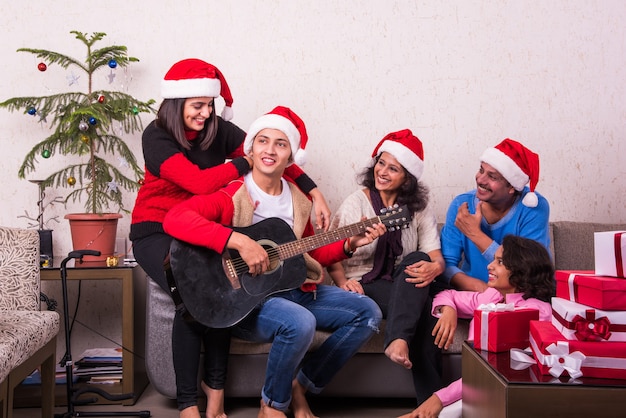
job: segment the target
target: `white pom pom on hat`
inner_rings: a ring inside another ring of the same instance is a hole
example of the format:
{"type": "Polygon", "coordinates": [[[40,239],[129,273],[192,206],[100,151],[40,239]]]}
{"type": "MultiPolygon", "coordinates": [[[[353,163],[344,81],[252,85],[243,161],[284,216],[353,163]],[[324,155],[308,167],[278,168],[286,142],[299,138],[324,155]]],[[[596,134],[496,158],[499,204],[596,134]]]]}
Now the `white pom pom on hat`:
{"type": "Polygon", "coordinates": [[[247,132],[244,142],[244,152],[249,155],[252,150],[252,146],[254,138],[260,131],[267,128],[279,130],[284,133],[289,141],[292,150],[293,160],[296,164],[301,166],[306,163],[306,155],[305,148],[308,141],[308,135],[304,123],[298,115],[289,108],[282,106],[277,106],[271,111],[255,120],[251,125],[247,132]]]}
{"type": "Polygon", "coordinates": [[[480,159],[493,167],[518,191],[522,191],[527,183],[529,186],[530,192],[525,195],[521,203],[528,207],[537,207],[538,200],[535,189],[539,179],[539,156],[520,143],[509,138],[506,138],[499,144],[492,148],[486,149],[480,159]]]}
{"type": "Polygon", "coordinates": [[[221,115],[224,120],[231,120],[233,116],[232,106],[233,102],[232,94],[224,77],[217,67],[202,60],[194,58],[187,58],[176,63],[169,69],[161,83],[161,96],[165,99],[190,98],[193,97],[216,97],[221,96],[226,103],[221,115]]]}
{"type": "Polygon", "coordinates": [[[373,158],[383,152],[387,152],[394,156],[405,169],[419,180],[424,170],[424,155],[422,143],[408,128],[400,131],[389,133],[380,141],[372,153],[373,158]]]}

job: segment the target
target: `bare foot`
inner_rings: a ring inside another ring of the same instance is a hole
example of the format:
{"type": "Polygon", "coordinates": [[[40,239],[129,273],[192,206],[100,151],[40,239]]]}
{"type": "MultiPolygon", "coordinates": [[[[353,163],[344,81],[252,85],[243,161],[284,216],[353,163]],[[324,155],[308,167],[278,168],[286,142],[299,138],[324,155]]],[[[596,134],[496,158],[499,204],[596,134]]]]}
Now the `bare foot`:
{"type": "Polygon", "coordinates": [[[404,340],[399,338],[394,340],[389,344],[385,350],[385,353],[388,358],[394,362],[408,369],[412,369],[412,363],[409,358],[409,350],[408,343],[404,340]]]}
{"type": "Polygon", "coordinates": [[[179,418],[201,418],[199,410],[197,405],[193,405],[195,406],[191,406],[184,409],[179,412],[179,418]]]}
{"type": "Polygon", "coordinates": [[[224,410],[224,389],[213,389],[209,387],[202,381],[201,383],[201,387],[207,397],[206,418],[228,418],[224,410]]]}
{"type": "Polygon", "coordinates": [[[260,405],[260,409],[257,418],[286,418],[286,414],[281,411],[280,411],[269,406],[262,400],[261,399],[260,405]]]}
{"type": "Polygon", "coordinates": [[[314,415],[309,406],[306,397],[306,391],[298,381],[294,380],[292,384],[292,399],[291,404],[294,416],[294,418],[319,418],[314,415]]]}

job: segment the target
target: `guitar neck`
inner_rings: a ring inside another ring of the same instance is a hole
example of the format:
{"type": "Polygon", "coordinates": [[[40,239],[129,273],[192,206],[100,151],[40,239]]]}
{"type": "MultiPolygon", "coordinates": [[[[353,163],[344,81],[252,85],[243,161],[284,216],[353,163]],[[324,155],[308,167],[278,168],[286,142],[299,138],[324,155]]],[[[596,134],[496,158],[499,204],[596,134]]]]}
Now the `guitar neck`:
{"type": "Polygon", "coordinates": [[[323,246],[346,238],[352,236],[364,233],[368,227],[381,222],[380,216],[373,218],[339,228],[335,230],[317,234],[295,241],[279,245],[277,248],[280,260],[285,260],[294,256],[302,254],[323,246]]]}

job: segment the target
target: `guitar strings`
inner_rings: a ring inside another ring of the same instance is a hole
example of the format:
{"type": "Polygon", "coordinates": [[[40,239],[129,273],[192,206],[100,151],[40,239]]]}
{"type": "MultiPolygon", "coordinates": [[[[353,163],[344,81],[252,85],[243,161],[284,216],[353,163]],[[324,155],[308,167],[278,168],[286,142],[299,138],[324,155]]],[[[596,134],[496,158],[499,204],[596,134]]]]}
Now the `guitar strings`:
{"type": "MultiPolygon", "coordinates": [[[[305,253],[309,251],[340,240],[347,237],[359,234],[365,231],[367,227],[371,226],[375,223],[384,222],[379,216],[371,219],[366,220],[350,225],[345,226],[332,231],[314,235],[298,240],[282,244],[275,247],[266,248],[266,251],[271,261],[277,258],[281,261],[281,254],[283,255],[282,260],[287,259],[293,256],[305,253]]],[[[231,263],[238,275],[245,273],[249,268],[246,262],[240,257],[230,258],[231,263]]],[[[392,215],[386,215],[382,218],[386,218],[392,215]]],[[[405,217],[401,220],[406,222],[405,217]]],[[[397,211],[402,213],[402,210],[397,211]]]]}

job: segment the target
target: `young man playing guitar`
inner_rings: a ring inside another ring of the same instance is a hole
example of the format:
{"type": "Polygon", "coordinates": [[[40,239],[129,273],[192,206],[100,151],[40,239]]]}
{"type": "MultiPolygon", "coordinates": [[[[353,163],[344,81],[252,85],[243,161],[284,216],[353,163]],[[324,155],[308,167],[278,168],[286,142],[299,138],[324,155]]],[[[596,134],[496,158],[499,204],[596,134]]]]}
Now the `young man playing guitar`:
{"type": "MultiPolygon", "coordinates": [[[[350,257],[355,249],[372,242],[387,230],[381,221],[356,229],[356,234],[309,251],[298,259],[304,268],[287,269],[280,275],[299,274],[296,285],[269,295],[231,329],[234,336],[256,342],[272,342],[258,417],[286,417],[285,412],[290,406],[295,418],[314,418],[307,402],[305,392],[320,393],[337,372],[378,329],[382,314],[376,303],[366,296],[347,292],[337,287],[319,284],[323,278],[323,267],[350,257]],[[304,359],[317,327],[333,334],[317,349],[304,359]]],[[[244,150],[253,160],[253,170],[214,194],[196,196],[170,210],[163,223],[166,232],[181,241],[219,253],[237,252],[248,267],[243,279],[231,278],[228,285],[236,289],[245,288],[265,279],[264,274],[277,268],[271,253],[259,242],[237,230],[277,217],[288,224],[296,238],[313,237],[314,230],[310,220],[311,202],[299,189],[283,178],[284,169],[294,162],[302,164],[307,140],[306,129],[301,119],[288,108],[278,107],[253,122],[244,141],[244,150]]],[[[185,296],[177,275],[185,275],[184,269],[176,269],[181,254],[172,251],[172,269],[185,304],[185,296]]],[[[215,274],[205,270],[199,281],[209,285],[222,267],[218,265],[215,274]]],[[[236,308],[224,305],[223,311],[236,308]]]]}

